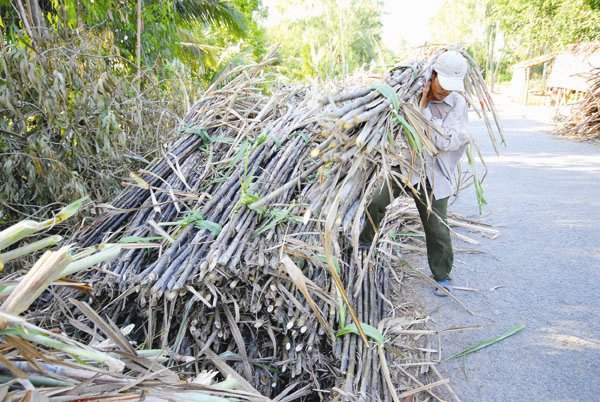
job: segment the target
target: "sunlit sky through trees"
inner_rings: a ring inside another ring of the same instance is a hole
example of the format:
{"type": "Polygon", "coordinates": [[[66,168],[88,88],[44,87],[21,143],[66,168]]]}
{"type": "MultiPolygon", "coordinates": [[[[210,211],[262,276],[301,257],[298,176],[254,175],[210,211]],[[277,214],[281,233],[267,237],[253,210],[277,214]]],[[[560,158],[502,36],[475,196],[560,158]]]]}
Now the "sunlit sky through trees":
{"type": "MultiPolygon", "coordinates": [[[[395,52],[401,50],[404,46],[413,47],[421,45],[425,42],[431,40],[431,18],[437,14],[443,0],[384,0],[384,14],[382,19],[383,27],[383,43],[391,50],[395,52]]],[[[263,4],[268,7],[269,15],[266,25],[276,24],[283,18],[298,18],[307,17],[320,11],[314,8],[308,9],[304,7],[292,6],[288,7],[283,14],[273,6],[278,0],[264,0],[263,4]]],[[[338,0],[339,4],[347,6],[350,0],[338,0]]]]}
{"type": "Polygon", "coordinates": [[[391,50],[396,51],[401,45],[403,39],[408,47],[421,45],[425,42],[431,40],[430,23],[431,18],[436,15],[443,0],[384,0],[383,33],[383,41],[391,50]]]}

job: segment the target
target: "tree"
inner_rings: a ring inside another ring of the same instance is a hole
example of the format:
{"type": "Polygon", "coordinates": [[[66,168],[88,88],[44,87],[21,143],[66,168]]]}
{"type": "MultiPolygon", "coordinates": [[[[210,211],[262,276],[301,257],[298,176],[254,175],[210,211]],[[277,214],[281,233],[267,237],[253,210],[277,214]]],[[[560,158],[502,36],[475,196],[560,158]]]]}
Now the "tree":
{"type": "Polygon", "coordinates": [[[264,34],[254,19],[255,15],[264,13],[260,0],[96,0],[49,0],[40,2],[36,0],[14,0],[14,8],[9,0],[0,0],[0,9],[7,26],[19,23],[25,28],[30,38],[34,41],[40,37],[40,33],[32,31],[33,23],[28,12],[18,12],[29,8],[42,10],[32,15],[44,15],[50,29],[67,34],[81,27],[104,35],[108,34],[119,48],[121,55],[135,65],[139,57],[142,61],[142,67],[155,67],[174,60],[188,67],[190,74],[206,78],[207,72],[214,71],[220,53],[226,48],[235,44],[255,57],[260,57],[264,52],[264,34]],[[138,28],[142,34],[138,45],[138,28]]]}
{"type": "Polygon", "coordinates": [[[481,66],[486,66],[486,72],[491,69],[493,62],[500,62],[498,55],[502,58],[502,68],[522,60],[548,53],[563,50],[568,44],[586,41],[596,41],[600,39],[600,9],[598,0],[446,0],[440,12],[433,20],[432,26],[436,33],[435,40],[445,43],[461,43],[470,51],[481,66]],[[501,37],[503,41],[497,41],[495,37],[501,37]]]}
{"type": "Polygon", "coordinates": [[[221,62],[228,62],[240,54],[246,57],[256,57],[254,46],[262,43],[259,39],[244,37],[251,31],[257,37],[262,33],[251,17],[260,9],[260,0],[237,0],[230,2],[219,0],[120,0],[12,0],[17,7],[21,1],[25,10],[38,6],[45,26],[33,22],[29,12],[22,13],[8,0],[0,0],[0,49],[0,151],[3,155],[0,170],[7,179],[0,182],[0,214],[35,213],[38,206],[53,202],[69,202],[84,195],[90,195],[97,200],[106,200],[118,189],[121,179],[132,169],[151,160],[157,151],[203,88],[201,80],[210,79],[221,62]],[[139,49],[141,65],[136,64],[139,49]],[[212,56],[214,64],[207,62],[212,56]]]}
{"type": "Polygon", "coordinates": [[[514,55],[515,59],[523,59],[563,49],[568,44],[585,41],[594,41],[600,39],[600,9],[592,7],[595,1],[577,0],[497,0],[493,2],[493,17],[500,23],[500,29],[506,33],[507,45],[514,55]]]}
{"type": "Polygon", "coordinates": [[[343,76],[360,68],[368,67],[377,57],[378,51],[381,47],[381,36],[382,26],[381,21],[382,5],[381,1],[351,0],[328,0],[319,2],[308,0],[277,2],[277,7],[284,17],[277,25],[269,28],[267,34],[272,42],[280,44],[280,51],[282,58],[281,68],[290,76],[300,78],[320,77],[324,79],[343,76]]]}

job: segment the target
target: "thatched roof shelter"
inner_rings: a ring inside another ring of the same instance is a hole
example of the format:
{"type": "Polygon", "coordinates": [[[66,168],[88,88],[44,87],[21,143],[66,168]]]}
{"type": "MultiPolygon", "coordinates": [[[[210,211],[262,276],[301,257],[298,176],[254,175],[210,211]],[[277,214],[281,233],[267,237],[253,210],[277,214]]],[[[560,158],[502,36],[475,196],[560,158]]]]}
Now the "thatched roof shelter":
{"type": "Polygon", "coordinates": [[[514,65],[513,67],[513,75],[511,80],[509,92],[511,97],[526,104],[528,100],[529,84],[532,68],[539,65],[544,65],[544,72],[548,64],[554,57],[552,54],[547,54],[523,61],[514,65]]]}
{"type": "Polygon", "coordinates": [[[556,105],[566,103],[568,93],[584,93],[588,91],[590,75],[594,69],[600,67],[600,42],[590,42],[570,45],[564,52],[556,54],[547,54],[523,61],[512,66],[513,74],[510,86],[509,93],[512,98],[523,103],[527,104],[529,99],[531,75],[534,67],[544,65],[542,79],[544,83],[544,87],[549,88],[554,98],[556,105]]]}
{"type": "Polygon", "coordinates": [[[547,86],[553,88],[559,88],[576,91],[587,92],[589,87],[588,79],[590,74],[594,68],[600,67],[600,42],[591,42],[572,45],[564,52],[556,55],[552,65],[552,71],[548,77],[547,86]]]}

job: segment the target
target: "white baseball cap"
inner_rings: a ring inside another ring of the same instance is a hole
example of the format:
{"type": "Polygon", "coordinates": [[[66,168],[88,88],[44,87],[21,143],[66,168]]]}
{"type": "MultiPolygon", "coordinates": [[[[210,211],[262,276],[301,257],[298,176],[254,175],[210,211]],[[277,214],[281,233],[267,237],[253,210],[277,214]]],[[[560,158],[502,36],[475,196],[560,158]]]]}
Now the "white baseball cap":
{"type": "Polygon", "coordinates": [[[448,50],[438,56],[433,65],[433,69],[437,74],[439,82],[443,89],[450,91],[464,91],[464,77],[466,74],[468,68],[466,60],[458,51],[452,50],[448,50]]]}

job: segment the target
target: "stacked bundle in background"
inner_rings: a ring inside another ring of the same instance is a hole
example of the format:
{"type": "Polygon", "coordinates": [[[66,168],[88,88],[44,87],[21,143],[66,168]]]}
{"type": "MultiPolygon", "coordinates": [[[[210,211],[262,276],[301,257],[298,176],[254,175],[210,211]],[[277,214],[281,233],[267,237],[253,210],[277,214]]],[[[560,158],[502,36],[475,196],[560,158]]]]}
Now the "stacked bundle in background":
{"type": "Polygon", "coordinates": [[[565,135],[587,139],[600,138],[600,68],[597,68],[588,75],[588,90],[582,100],[572,106],[571,113],[559,126],[559,131],[565,135]]]}

